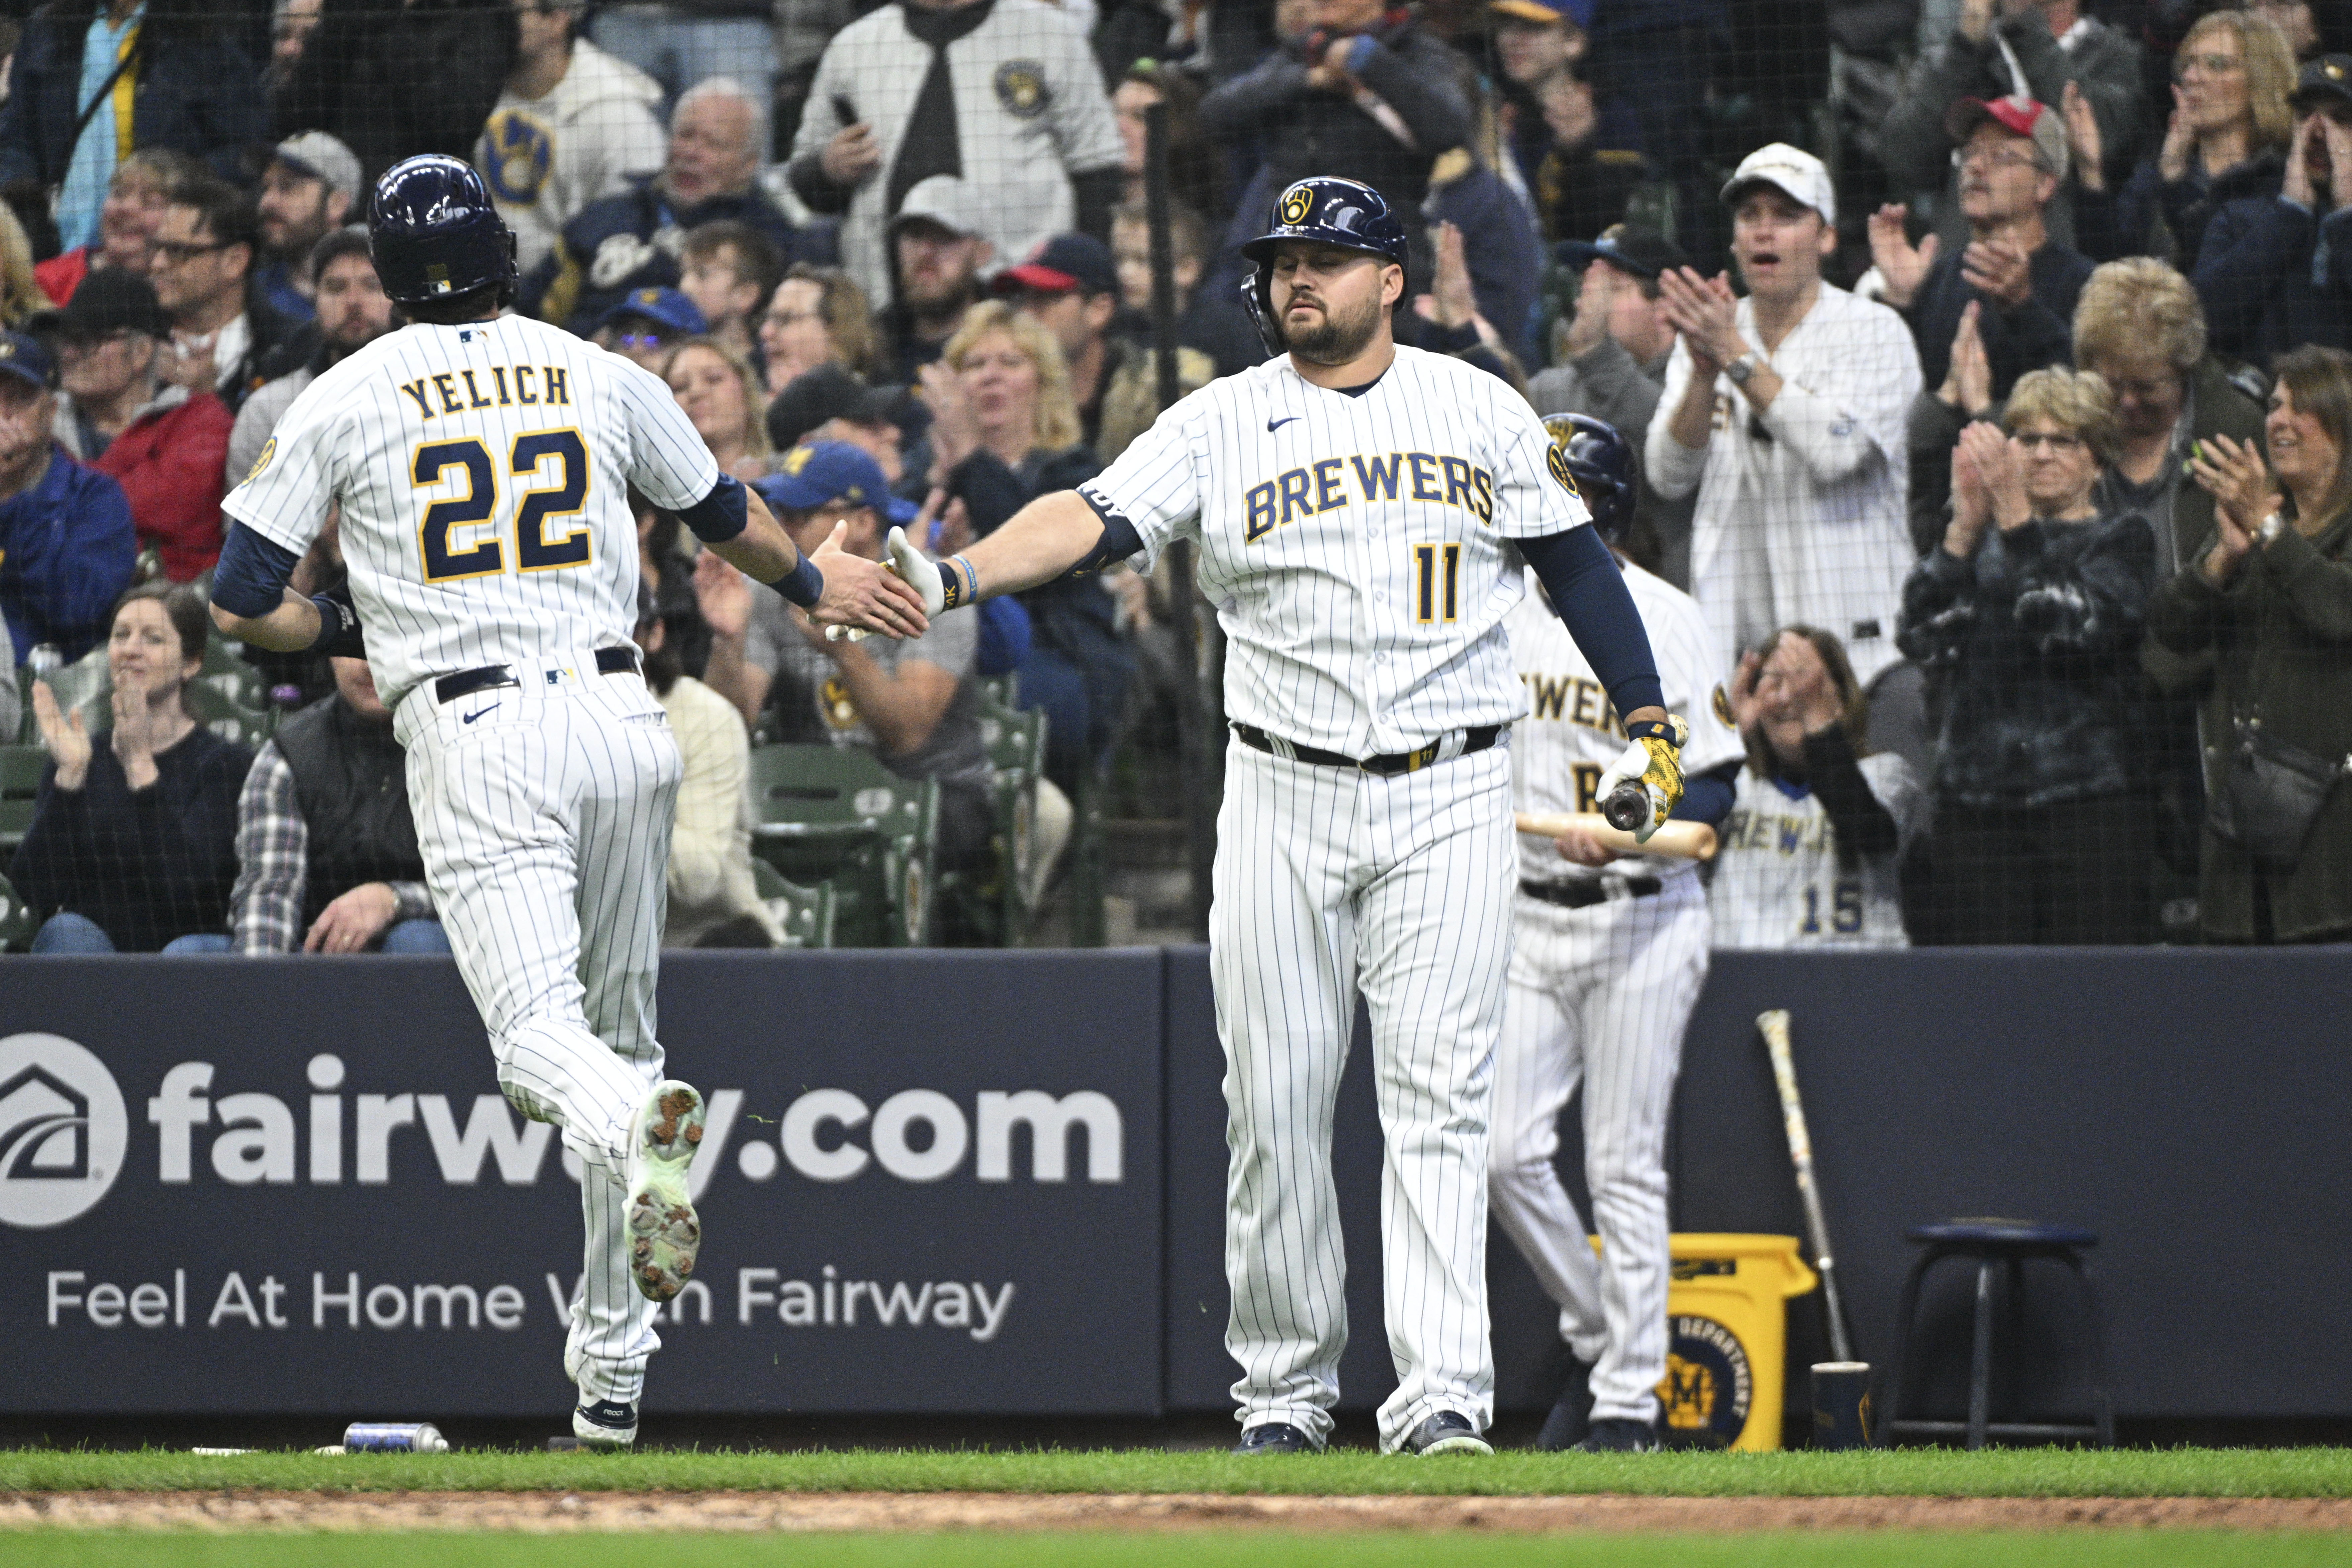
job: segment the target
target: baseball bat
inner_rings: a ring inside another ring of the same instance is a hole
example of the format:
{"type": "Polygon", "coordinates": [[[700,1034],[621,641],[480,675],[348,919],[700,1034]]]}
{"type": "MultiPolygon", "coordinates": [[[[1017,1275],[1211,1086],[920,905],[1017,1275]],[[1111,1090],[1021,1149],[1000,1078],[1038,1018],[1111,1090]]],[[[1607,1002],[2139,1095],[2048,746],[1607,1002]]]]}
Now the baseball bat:
{"type": "Polygon", "coordinates": [[[1766,1042],[1783,1112],[1785,1131],[1817,1268],[1822,1279],[1824,1307],[1834,1359],[1840,1362],[1854,1362],[1836,1280],[1834,1259],[1816,1181],[1809,1131],[1796,1077],[1790,1035],[1790,1014],[1782,1008],[1760,1013],[1756,1023],[1766,1042]]]}
{"type": "Polygon", "coordinates": [[[1618,827],[1598,814],[1521,813],[1515,814],[1519,832],[1555,838],[1573,830],[1587,831],[1612,848],[1624,854],[1661,856],[1705,862],[1714,858],[1718,841],[1711,825],[1685,820],[1671,820],[1661,826],[1646,843],[1637,843],[1631,831],[1618,827]]]}
{"type": "Polygon", "coordinates": [[[1628,780],[1619,783],[1603,803],[1601,815],[1612,826],[1629,832],[1638,829],[1652,811],[1652,803],[1646,789],[1638,780],[1628,780]]]}

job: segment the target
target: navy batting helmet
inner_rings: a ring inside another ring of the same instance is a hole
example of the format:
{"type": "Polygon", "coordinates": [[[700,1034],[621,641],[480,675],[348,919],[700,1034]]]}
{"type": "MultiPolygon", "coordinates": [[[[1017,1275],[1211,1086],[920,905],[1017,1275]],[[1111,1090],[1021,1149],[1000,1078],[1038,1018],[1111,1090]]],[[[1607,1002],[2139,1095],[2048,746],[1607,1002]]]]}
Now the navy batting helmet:
{"type": "Polygon", "coordinates": [[[1639,465],[1631,446],[1612,425],[1583,414],[1548,416],[1543,422],[1553,441],[1547,459],[1556,477],[1565,479],[1582,498],[1603,541],[1612,545],[1621,543],[1633,522],[1638,493],[1639,465]]]}
{"type": "Polygon", "coordinates": [[[404,159],[384,174],[375,185],[367,218],[371,247],[381,287],[389,299],[402,305],[425,304],[495,286],[501,306],[512,298],[518,279],[514,236],[497,212],[482,177],[468,164],[453,157],[431,153],[404,159]]]}
{"type": "Polygon", "coordinates": [[[1368,184],[1339,177],[1312,177],[1293,183],[1283,191],[1274,205],[1269,231],[1241,247],[1255,268],[1243,281],[1244,301],[1270,354],[1280,354],[1286,348],[1273,312],[1270,289],[1276,247],[1285,240],[1310,241],[1374,254],[1408,271],[1409,243],[1404,228],[1382,196],[1368,184]]]}

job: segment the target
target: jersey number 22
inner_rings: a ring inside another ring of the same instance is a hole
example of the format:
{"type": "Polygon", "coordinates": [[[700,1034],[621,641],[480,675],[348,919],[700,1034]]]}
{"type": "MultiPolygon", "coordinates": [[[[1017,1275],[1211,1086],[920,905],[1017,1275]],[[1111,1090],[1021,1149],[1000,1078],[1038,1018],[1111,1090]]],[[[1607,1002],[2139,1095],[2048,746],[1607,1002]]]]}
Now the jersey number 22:
{"type": "MultiPolygon", "coordinates": [[[[416,447],[411,475],[417,489],[441,486],[451,469],[461,469],[464,494],[431,502],[424,514],[419,533],[424,581],[436,583],[501,574],[506,566],[503,541],[493,535],[461,550],[451,547],[453,531],[491,521],[498,510],[499,486],[492,456],[478,437],[430,441],[416,447]]],[[[535,572],[580,565],[591,560],[590,530],[584,525],[553,540],[546,535],[549,521],[583,512],[591,477],[584,443],[576,430],[566,428],[519,435],[511,447],[509,468],[515,478],[539,477],[551,465],[553,482],[523,491],[513,520],[518,571],[535,572]]]]}

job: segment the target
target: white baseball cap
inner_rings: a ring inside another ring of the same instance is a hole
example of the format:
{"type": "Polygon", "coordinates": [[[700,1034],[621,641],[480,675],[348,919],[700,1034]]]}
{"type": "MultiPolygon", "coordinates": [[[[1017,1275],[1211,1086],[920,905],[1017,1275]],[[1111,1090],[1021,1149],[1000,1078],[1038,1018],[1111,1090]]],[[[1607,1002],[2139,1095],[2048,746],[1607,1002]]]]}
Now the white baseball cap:
{"type": "Polygon", "coordinates": [[[979,187],[954,175],[936,174],[923,179],[908,191],[887,226],[893,235],[905,224],[925,220],[962,237],[984,237],[989,201],[979,187]]]}
{"type": "Polygon", "coordinates": [[[1721,198],[1728,204],[1747,186],[1757,184],[1771,184],[1801,205],[1819,213],[1825,226],[1836,224],[1835,195],[1826,166],[1816,156],[1789,144],[1775,142],[1750,153],[1722,188],[1721,198]]]}

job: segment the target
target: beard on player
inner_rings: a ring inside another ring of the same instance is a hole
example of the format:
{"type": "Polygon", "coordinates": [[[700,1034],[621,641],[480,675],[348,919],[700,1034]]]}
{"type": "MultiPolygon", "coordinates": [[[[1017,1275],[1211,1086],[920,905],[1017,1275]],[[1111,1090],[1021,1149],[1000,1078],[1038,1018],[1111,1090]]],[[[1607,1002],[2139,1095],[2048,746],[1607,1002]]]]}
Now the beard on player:
{"type": "Polygon", "coordinates": [[[1297,289],[1283,303],[1284,339],[1290,353],[1307,363],[1330,365],[1346,364],[1361,354],[1382,325],[1387,310],[1377,286],[1370,297],[1352,305],[1335,305],[1320,293],[1297,289]],[[1303,300],[1317,308],[1310,325],[1291,325],[1291,313],[1303,300]]]}

